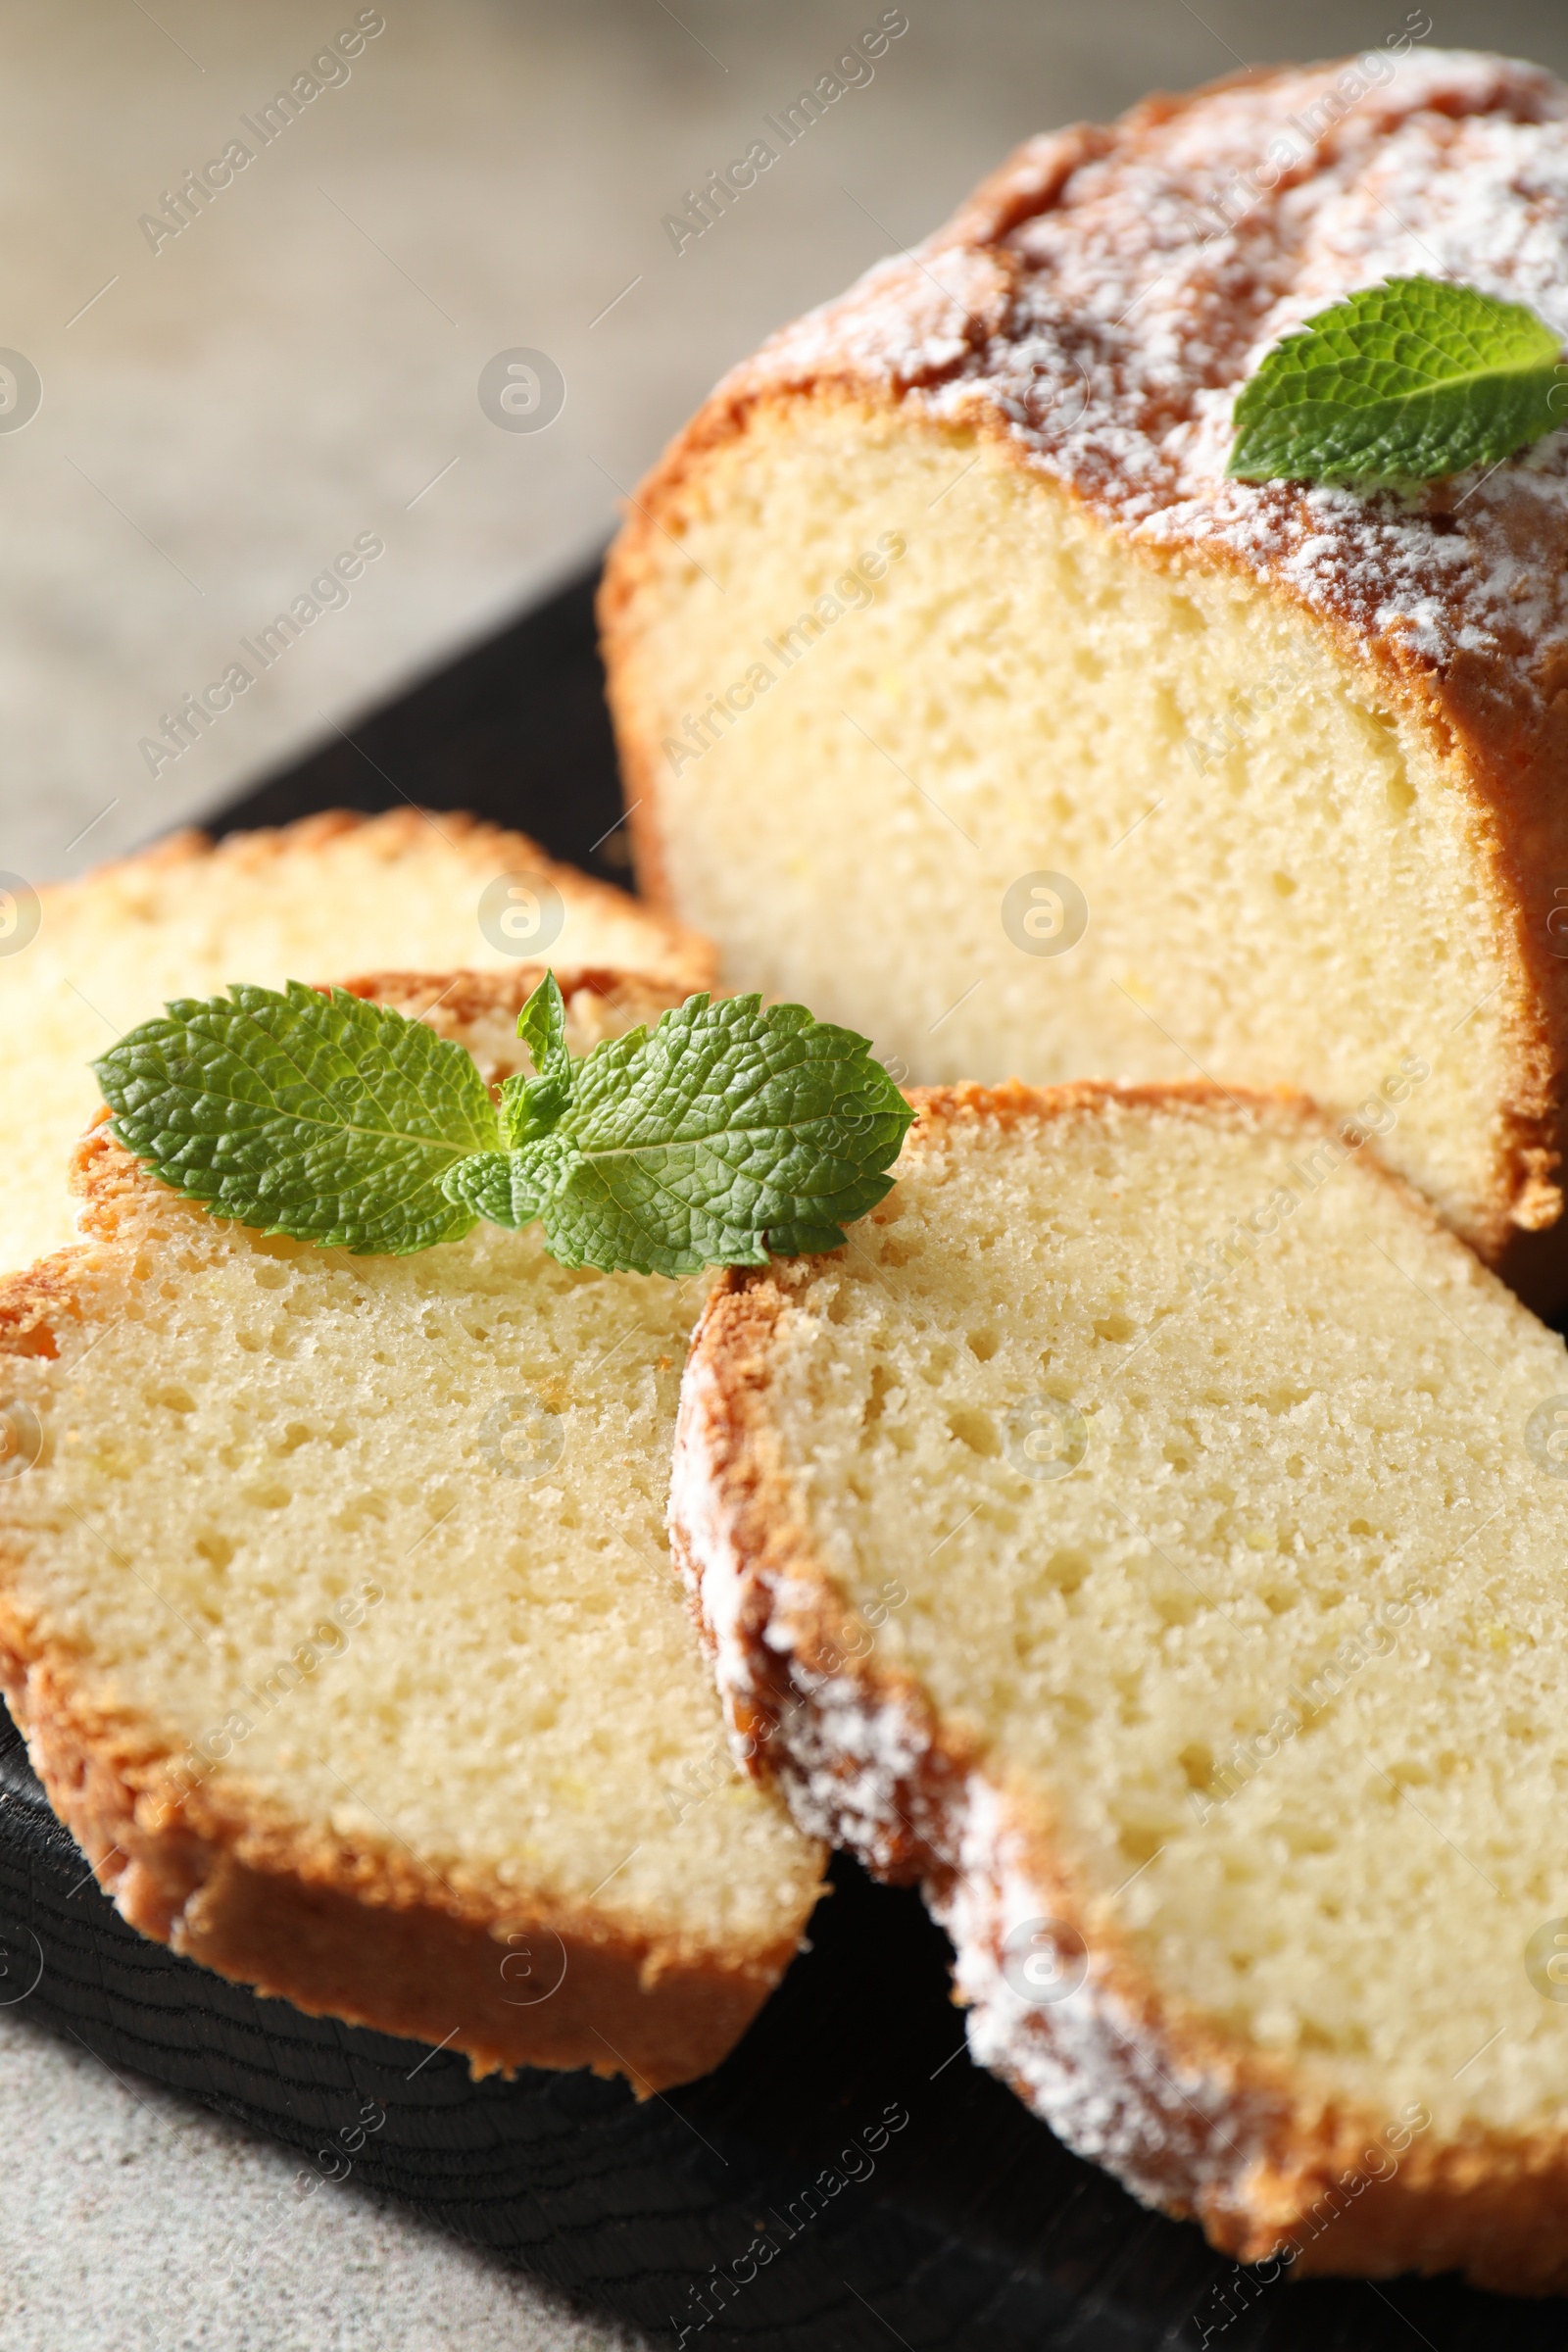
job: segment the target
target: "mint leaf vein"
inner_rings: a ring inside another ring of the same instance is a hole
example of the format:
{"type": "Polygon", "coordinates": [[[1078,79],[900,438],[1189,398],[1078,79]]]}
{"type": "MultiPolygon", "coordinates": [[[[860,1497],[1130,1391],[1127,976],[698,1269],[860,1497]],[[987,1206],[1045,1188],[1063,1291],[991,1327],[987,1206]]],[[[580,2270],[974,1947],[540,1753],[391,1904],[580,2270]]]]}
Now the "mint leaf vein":
{"type": "Polygon", "coordinates": [[[1361,290],[1322,312],[1274,347],[1243,388],[1235,407],[1236,437],[1227,472],[1242,479],[1297,478],[1367,488],[1439,478],[1479,466],[1494,466],[1568,420],[1568,376],[1559,336],[1529,309],[1460,284],[1415,275],[1361,290]]]}
{"type": "Polygon", "coordinates": [[[227,998],[178,1001],[120,1041],[94,1067],[120,1140],[164,1179],[221,1214],[273,1233],[364,1253],[401,1254],[459,1238],[474,1218],[442,1191],[442,1179],[453,1165],[501,1140],[495,1107],[469,1054],[417,1022],[334,989],[328,996],[291,981],[283,993],[236,983],[227,998]]]}
{"type": "Polygon", "coordinates": [[[575,1061],[566,1047],[564,999],[550,973],[518,1018],[535,1074],[507,1080],[497,1107],[466,1052],[394,1010],[289,983],[283,994],[237,983],[226,998],[173,1003],[94,1064],[121,1141],[170,1183],[225,1217],[320,1245],[398,1255],[463,1237],[479,1217],[513,1228],[540,1219],[546,1248],[564,1265],[683,1277],[711,1264],[760,1265],[771,1251],[830,1250],[884,1194],[912,1112],[862,1038],[791,1004],[764,1006],[756,995],[714,1004],[705,995],[575,1061]]]}
{"type": "Polygon", "coordinates": [[[865,1214],[891,1188],[890,1167],[912,1116],[897,1088],[856,1033],[815,1021],[802,1005],[763,1006],[756,995],[717,1003],[699,995],[663,1016],[651,1035],[643,1027],[600,1046],[576,1067],[571,1102],[548,1134],[514,1154],[514,1166],[453,1171],[448,1191],[502,1223],[513,1200],[543,1221],[547,1249],[563,1263],[683,1277],[710,1264],[761,1265],[770,1252],[838,1248],[844,1223],[865,1214]]]}

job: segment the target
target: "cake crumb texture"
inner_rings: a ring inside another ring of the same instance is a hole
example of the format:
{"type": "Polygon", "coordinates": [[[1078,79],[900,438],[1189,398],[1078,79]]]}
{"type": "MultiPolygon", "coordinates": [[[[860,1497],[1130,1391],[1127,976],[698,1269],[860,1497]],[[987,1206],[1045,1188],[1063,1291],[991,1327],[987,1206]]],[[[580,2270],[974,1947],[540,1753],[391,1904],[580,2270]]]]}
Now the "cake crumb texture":
{"type": "MultiPolygon", "coordinates": [[[[595,2067],[648,2090],[703,2073],[726,2053],[789,1961],[818,1890],[820,1854],[736,1768],[663,1532],[679,1368],[707,1285],[560,1267],[530,1230],[493,1228],[409,1257],[353,1257],[221,1221],[143,1172],[101,1124],[76,1156],[85,1241],[0,1287],[0,1417],[13,1474],[0,1481],[0,1682],[55,1804],[132,1924],[220,1972],[318,2010],[464,2049],[478,2072],[523,2064],[595,2067]]],[[[472,1038],[492,1080],[523,1057],[502,1042],[539,969],[361,982],[360,987],[472,1038]]],[[[678,992],[603,973],[564,985],[572,1051],[644,1018],[678,992]]]]}
{"type": "Polygon", "coordinates": [[[1119,1078],[1291,1085],[1378,1130],[1377,1147],[1473,1245],[1544,1303],[1568,1281],[1558,1236],[1568,1018],[1568,440],[1556,433],[1502,466],[1393,494],[1225,480],[1234,394],[1279,336],[1350,290],[1394,273],[1448,276],[1532,307],[1568,336],[1568,95],[1550,75],[1509,60],[1415,47],[1149,100],[1109,127],[1080,126],[1027,142],[933,237],[775,337],[723,381],[640,490],[611,561],[600,611],[644,885],[716,940],[730,985],[769,989],[862,1029],[917,1082],[1119,1078]]]}
{"type": "Polygon", "coordinates": [[[1073,2145],[1246,2261],[1293,2242],[1304,2271],[1466,2267],[1481,2283],[1543,2291],[1568,2282],[1568,2019],[1548,1967],[1568,1905],[1560,1834],[1568,1494],[1558,1455],[1568,1417],[1568,1353],[1395,1178],[1335,1152],[1326,1129],[1298,1102],[1085,1087],[1052,1093],[964,1089],[925,1096],[892,1194],[845,1253],[724,1276],[700,1329],[685,1389],[672,1504],[679,1549],[697,1583],[733,1719],[810,1831],[843,1839],[885,1877],[918,1879],[955,1939],[971,2046],[1073,2145]],[[1392,2132],[1395,2155],[1313,2227],[1318,2199],[1392,2132]]]}

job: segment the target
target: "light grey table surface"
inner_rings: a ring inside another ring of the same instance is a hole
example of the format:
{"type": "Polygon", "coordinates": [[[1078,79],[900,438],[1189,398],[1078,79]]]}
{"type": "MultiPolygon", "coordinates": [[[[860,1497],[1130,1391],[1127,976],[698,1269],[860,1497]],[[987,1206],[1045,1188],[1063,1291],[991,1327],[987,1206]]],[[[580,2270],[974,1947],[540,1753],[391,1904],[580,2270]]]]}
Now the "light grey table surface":
{"type": "MultiPolygon", "coordinates": [[[[78,869],[203,812],[497,624],[592,552],[613,524],[616,502],[722,368],[777,323],[929,228],[1016,137],[1262,59],[1332,54],[1383,41],[1407,21],[1403,1],[974,0],[906,0],[908,30],[725,219],[677,254],[662,219],[882,13],[880,0],[383,0],[384,29],[267,146],[240,127],[361,13],[353,1],[11,0],[0,83],[0,352],[21,352],[41,382],[38,412],[0,444],[0,867],[36,880],[78,869]],[[178,760],[150,757],[164,719],[361,532],[382,538],[386,553],[178,760]],[[564,408],[545,431],[499,430],[476,393],[484,363],[516,346],[547,352],[564,378],[564,408]],[[254,158],[176,237],[144,226],[184,174],[241,136],[254,158]]],[[[377,2347],[379,2352],[620,2345],[630,2340],[346,2182],[278,2227],[292,2158],[44,2034],[21,2009],[0,2011],[0,2352],[377,2347]]],[[[1509,49],[1568,72],[1568,15],[1531,0],[1432,0],[1433,41],[1509,49]]]]}
{"type": "Polygon", "coordinates": [[[0,2344],[9,2352],[485,2352],[492,2346],[542,2352],[631,2352],[637,2337],[576,2313],[532,2280],[346,2181],[301,2201],[294,2190],[299,2158],[138,2079],[115,2077],[99,2059],[0,2012],[0,2136],[7,2167],[0,2206],[0,2344]]]}

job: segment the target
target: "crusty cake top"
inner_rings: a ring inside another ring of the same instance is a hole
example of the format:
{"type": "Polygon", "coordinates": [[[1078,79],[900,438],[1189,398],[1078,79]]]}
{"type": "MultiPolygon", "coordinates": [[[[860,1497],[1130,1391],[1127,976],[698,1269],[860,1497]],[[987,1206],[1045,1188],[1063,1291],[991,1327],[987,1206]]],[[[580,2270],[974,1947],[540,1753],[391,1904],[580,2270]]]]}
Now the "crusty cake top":
{"type": "Polygon", "coordinates": [[[783,330],[718,388],[713,409],[732,415],[759,392],[835,382],[902,396],[944,417],[1000,426],[1021,454],[1140,538],[1175,552],[1208,549],[1285,585],[1415,683],[1468,684],[1481,701],[1544,706],[1568,678],[1568,438],[1558,433],[1484,477],[1470,472],[1403,495],[1225,480],[1234,393],[1280,334],[1348,292],[1395,274],[1451,278],[1529,305],[1568,335],[1568,88],[1539,68],[1482,54],[1428,51],[1411,43],[1331,65],[1240,75],[1185,97],[1153,96],[1107,127],[1080,125],[1029,140],[921,248],[874,267],[850,292],[783,330]]]}

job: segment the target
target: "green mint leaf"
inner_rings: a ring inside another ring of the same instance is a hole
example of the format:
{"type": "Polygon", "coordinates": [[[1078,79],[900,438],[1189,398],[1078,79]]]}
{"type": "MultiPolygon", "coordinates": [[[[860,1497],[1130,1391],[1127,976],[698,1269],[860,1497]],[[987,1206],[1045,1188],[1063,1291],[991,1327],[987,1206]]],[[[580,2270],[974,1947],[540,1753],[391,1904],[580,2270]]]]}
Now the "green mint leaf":
{"type": "Polygon", "coordinates": [[[363,1252],[401,1254],[463,1237],[479,1216],[512,1228],[542,1219],[546,1248],[564,1265],[685,1276],[710,1264],[763,1264],[769,1252],[836,1249],[843,1227],[884,1198],[911,1111],[861,1037],[814,1020],[802,1005],[763,1006],[757,996],[712,1004],[704,995],[574,1063],[564,1045],[564,1007],[552,975],[525,1007],[518,1029],[537,1064],[502,1120],[469,1054],[414,1020],[334,990],[328,997],[291,981],[283,994],[236,983],[229,997],[173,1003],[94,1064],[121,1140],[166,1182],[223,1215],[270,1232],[363,1252]]]}
{"type": "Polygon", "coordinates": [[[510,1077],[502,1085],[500,1101],[501,1124],[506,1143],[517,1149],[551,1133],[569,1102],[575,1066],[567,1055],[560,1065],[532,1078],[510,1077]]]}
{"type": "Polygon", "coordinates": [[[1236,439],[1226,471],[1242,479],[1296,478],[1361,487],[1433,479],[1479,466],[1494,466],[1568,420],[1568,368],[1559,375],[1562,340],[1530,310],[1462,285],[1420,277],[1393,278],[1325,310],[1274,347],[1243,388],[1235,407],[1236,439]]]}
{"type": "Polygon", "coordinates": [[[761,1265],[774,1250],[827,1250],[843,1243],[842,1224],[865,1214],[891,1188],[890,1168],[913,1115],[895,1085],[855,1033],[816,1021],[799,1004],[763,1006],[756,995],[715,1004],[699,995],[663,1016],[651,1036],[642,1027],[598,1047],[576,1069],[572,1099],[551,1133],[516,1155],[522,1164],[510,1180],[524,1198],[540,1197],[546,1247],[562,1264],[685,1276],[710,1264],[761,1265]]]}
{"type": "Polygon", "coordinates": [[[537,1073],[542,1073],[552,1060],[565,1052],[565,1012],[564,999],[553,970],[548,970],[544,980],[531,994],[518,1016],[515,1034],[528,1048],[537,1073]]]}
{"type": "MultiPolygon", "coordinates": [[[[562,993],[552,970],[526,1002],[518,1018],[516,1034],[529,1050],[536,1073],[530,1078],[514,1076],[504,1081],[500,1099],[501,1124],[506,1141],[515,1149],[551,1132],[570,1100],[575,1066],[565,1045],[565,1011],[562,993]]],[[[523,1220],[498,1219],[504,1223],[523,1220]]]]}
{"type": "Polygon", "coordinates": [[[237,983],[228,998],[178,1001],[120,1041],[94,1067],[121,1141],[164,1180],[223,1215],[263,1230],[361,1253],[404,1254],[464,1236],[475,1213],[444,1193],[442,1180],[456,1163],[496,1147],[501,1139],[495,1108],[471,1056],[419,1022],[333,989],[329,997],[292,981],[283,993],[237,983]]]}
{"type": "Polygon", "coordinates": [[[451,1167],[442,1180],[447,1199],[467,1208],[472,1215],[510,1229],[519,1229],[540,1217],[551,1187],[547,1175],[542,1183],[527,1150],[474,1154],[451,1167]]]}

